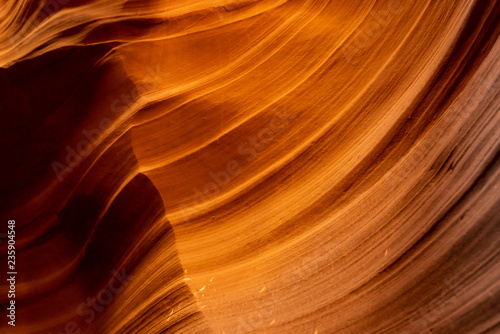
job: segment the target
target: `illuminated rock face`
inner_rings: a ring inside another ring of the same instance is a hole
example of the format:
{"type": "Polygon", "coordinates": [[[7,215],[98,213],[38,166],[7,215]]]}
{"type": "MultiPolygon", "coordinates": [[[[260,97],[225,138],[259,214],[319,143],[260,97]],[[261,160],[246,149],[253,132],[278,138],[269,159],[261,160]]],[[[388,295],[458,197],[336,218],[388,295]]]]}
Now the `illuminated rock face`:
{"type": "MultiPolygon", "coordinates": [[[[45,2],[5,0],[1,9],[0,62],[2,177],[2,231],[10,218],[16,220],[17,267],[16,328],[0,322],[0,333],[500,333],[500,187],[500,25],[500,4],[496,1],[441,0],[227,1],[223,0],[119,1],[52,0],[45,2]]],[[[2,261],[7,262],[5,237],[0,245],[2,261]]],[[[0,302],[4,311],[9,299],[2,293],[0,302]]],[[[1,291],[9,290],[2,271],[1,291]]]]}

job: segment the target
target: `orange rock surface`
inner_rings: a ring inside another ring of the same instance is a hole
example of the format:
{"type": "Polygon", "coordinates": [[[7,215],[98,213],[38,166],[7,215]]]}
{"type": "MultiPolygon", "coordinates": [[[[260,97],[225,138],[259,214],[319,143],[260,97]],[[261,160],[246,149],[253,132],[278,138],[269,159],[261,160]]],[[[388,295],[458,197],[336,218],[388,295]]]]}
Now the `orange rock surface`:
{"type": "Polygon", "coordinates": [[[7,220],[16,220],[16,327],[8,325],[7,269],[0,272],[1,333],[296,333],[327,334],[500,333],[500,3],[495,0],[330,0],[171,0],[167,1],[81,0],[3,0],[0,9],[1,178],[2,188],[0,251],[2,269],[7,262],[7,220]]]}

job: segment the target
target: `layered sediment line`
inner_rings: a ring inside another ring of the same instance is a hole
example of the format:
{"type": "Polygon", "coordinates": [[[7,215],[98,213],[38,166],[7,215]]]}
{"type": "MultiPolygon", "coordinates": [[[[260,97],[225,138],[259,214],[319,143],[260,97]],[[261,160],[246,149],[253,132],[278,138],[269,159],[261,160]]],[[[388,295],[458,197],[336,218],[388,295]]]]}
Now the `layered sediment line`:
{"type": "MultiPolygon", "coordinates": [[[[43,2],[7,0],[0,11],[0,83],[4,121],[1,125],[3,220],[15,219],[18,269],[16,328],[0,323],[2,333],[53,333],[77,331],[84,333],[494,333],[500,330],[499,202],[500,98],[500,9],[498,1],[307,0],[303,1],[97,1],[55,0],[43,2]]],[[[0,243],[0,256],[6,262],[7,242],[0,243]]],[[[1,308],[7,308],[8,298],[0,295],[1,308]]]]}

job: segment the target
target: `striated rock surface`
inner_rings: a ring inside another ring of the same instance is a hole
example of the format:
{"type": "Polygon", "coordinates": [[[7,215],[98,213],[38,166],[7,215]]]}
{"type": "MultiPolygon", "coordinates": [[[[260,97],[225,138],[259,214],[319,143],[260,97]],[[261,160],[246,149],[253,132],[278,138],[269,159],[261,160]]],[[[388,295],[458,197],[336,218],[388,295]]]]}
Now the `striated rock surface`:
{"type": "Polygon", "coordinates": [[[7,220],[16,220],[16,327],[8,326],[4,311],[8,308],[6,269],[0,272],[1,333],[356,333],[500,333],[500,2],[483,0],[353,0],[349,1],[213,0],[128,1],[118,0],[3,0],[0,8],[1,210],[0,257],[7,264],[7,220]]]}

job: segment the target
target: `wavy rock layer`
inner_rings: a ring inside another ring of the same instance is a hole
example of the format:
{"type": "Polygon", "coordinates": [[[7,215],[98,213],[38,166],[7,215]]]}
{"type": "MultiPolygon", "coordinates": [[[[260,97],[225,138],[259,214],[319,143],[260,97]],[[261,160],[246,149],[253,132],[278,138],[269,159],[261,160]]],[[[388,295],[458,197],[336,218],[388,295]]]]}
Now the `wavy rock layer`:
{"type": "MultiPolygon", "coordinates": [[[[5,0],[0,11],[0,60],[2,170],[2,221],[16,219],[17,261],[17,327],[0,324],[3,333],[500,333],[500,77],[500,4],[496,1],[449,0],[435,1],[358,0],[166,1],[5,0]]],[[[6,242],[0,244],[2,261],[6,262],[6,242]]],[[[7,295],[0,295],[1,309],[7,308],[7,295]]],[[[2,291],[9,290],[3,278],[2,291]]]]}

